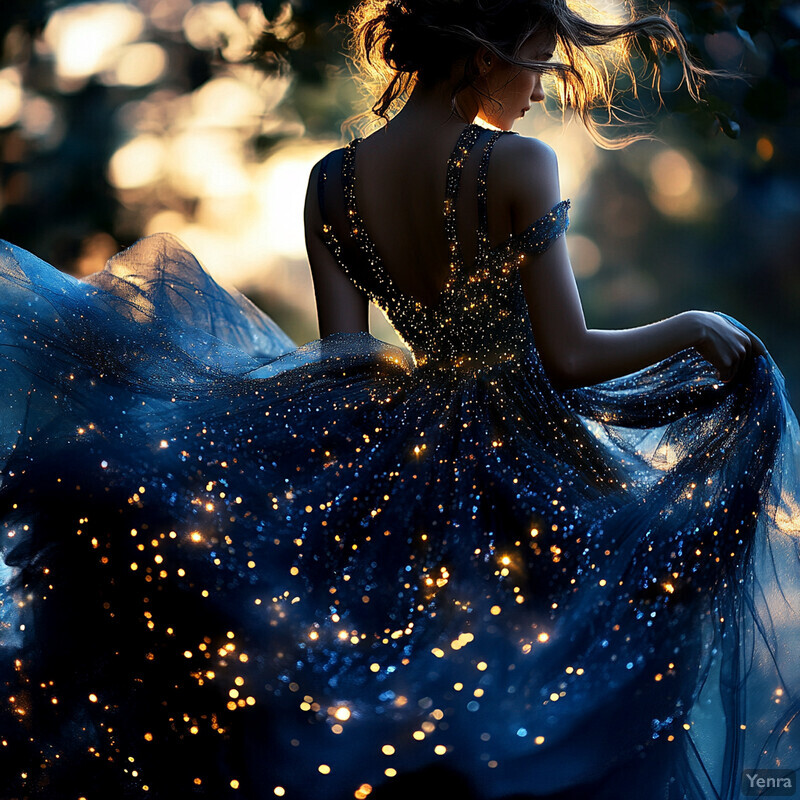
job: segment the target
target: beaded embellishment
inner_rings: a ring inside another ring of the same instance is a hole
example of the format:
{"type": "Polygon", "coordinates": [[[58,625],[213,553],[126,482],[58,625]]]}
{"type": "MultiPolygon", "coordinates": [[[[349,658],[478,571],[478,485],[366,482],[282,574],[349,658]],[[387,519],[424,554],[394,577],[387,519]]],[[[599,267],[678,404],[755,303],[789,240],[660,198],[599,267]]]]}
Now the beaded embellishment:
{"type": "MultiPolygon", "coordinates": [[[[346,218],[350,234],[366,260],[368,277],[356,275],[350,265],[347,251],[326,219],[322,202],[323,238],[337,263],[358,289],[383,310],[412,351],[419,365],[429,361],[456,364],[495,363],[516,358],[532,345],[524,330],[526,309],[517,269],[525,254],[542,252],[567,229],[569,200],[563,201],[521,233],[513,235],[495,247],[490,247],[488,233],[487,175],[491,151],[505,131],[490,132],[475,124],[467,124],[461,133],[447,163],[445,193],[443,208],[445,232],[450,256],[446,280],[433,303],[424,303],[400,289],[387,270],[365,225],[357,204],[355,184],[356,153],[361,138],[354,139],[343,149],[341,166],[346,218]],[[456,207],[464,166],[472,149],[483,137],[485,141],[479,165],[477,190],[478,210],[477,249],[474,264],[467,271],[457,234],[456,207]]],[[[319,192],[323,191],[327,177],[324,162],[320,172],[319,192]]]]}

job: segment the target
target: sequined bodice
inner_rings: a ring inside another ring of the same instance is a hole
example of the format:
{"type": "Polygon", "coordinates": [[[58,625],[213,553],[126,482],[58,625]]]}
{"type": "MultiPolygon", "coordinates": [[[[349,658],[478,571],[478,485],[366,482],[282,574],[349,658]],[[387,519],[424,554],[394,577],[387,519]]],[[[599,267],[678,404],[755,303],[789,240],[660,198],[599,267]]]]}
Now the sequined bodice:
{"type": "MultiPolygon", "coordinates": [[[[342,152],[341,176],[348,232],[338,231],[325,217],[322,202],[324,239],[340,267],[366,296],[383,310],[411,350],[418,366],[428,365],[439,368],[478,368],[520,359],[534,348],[532,333],[518,267],[527,254],[541,252],[568,227],[569,200],[563,201],[521,233],[512,236],[498,246],[490,247],[487,217],[487,179],[489,160],[495,143],[505,132],[492,132],[473,123],[464,128],[448,161],[444,207],[445,228],[451,260],[446,281],[434,304],[423,303],[401,290],[388,273],[365,226],[357,205],[355,189],[355,153],[361,139],[353,140],[342,152]],[[472,268],[466,269],[456,230],[456,200],[460,189],[464,164],[472,148],[481,140],[485,142],[478,170],[478,249],[472,268]],[[359,251],[359,258],[353,259],[353,250],[359,251]],[[363,269],[354,268],[357,261],[363,269]]],[[[324,161],[319,174],[319,193],[321,199],[329,173],[324,161]]]]}

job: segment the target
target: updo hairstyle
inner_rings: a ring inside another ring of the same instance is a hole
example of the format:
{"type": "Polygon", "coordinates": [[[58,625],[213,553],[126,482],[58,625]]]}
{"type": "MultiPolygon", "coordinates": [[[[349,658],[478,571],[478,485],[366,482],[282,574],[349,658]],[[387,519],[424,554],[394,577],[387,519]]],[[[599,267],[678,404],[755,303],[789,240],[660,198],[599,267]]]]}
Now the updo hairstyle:
{"type": "Polygon", "coordinates": [[[629,6],[620,19],[584,3],[559,0],[363,0],[343,18],[350,29],[349,50],[373,103],[371,110],[358,115],[349,122],[361,121],[365,117],[386,121],[401,107],[417,83],[430,85],[450,77],[455,66],[459,70],[451,98],[454,112],[456,95],[466,87],[474,86],[479,73],[474,57],[481,46],[508,63],[553,74],[560,109],[573,108],[599,145],[618,148],[637,136],[607,139],[598,128],[620,120],[614,101],[616,79],[623,72],[635,97],[638,86],[632,59],[634,49],[643,54],[642,42],[649,43],[651,84],[658,93],[660,81],[658,56],[670,50],[677,55],[683,72],[682,79],[693,99],[698,100],[705,77],[718,75],[694,62],[678,26],[663,12],[641,15],[629,6]],[[556,39],[554,62],[521,61],[518,52],[529,37],[541,31],[549,31],[556,39]],[[598,123],[591,111],[602,108],[608,117],[607,122],[598,123]]]}

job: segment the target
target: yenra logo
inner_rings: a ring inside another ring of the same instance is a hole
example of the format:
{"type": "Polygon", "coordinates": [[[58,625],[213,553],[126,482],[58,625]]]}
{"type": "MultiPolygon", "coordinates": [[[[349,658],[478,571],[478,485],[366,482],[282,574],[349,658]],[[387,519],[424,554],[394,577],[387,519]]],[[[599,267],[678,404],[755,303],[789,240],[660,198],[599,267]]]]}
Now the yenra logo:
{"type": "Polygon", "coordinates": [[[746,796],[770,797],[775,796],[795,796],[796,784],[796,775],[794,770],[756,769],[744,769],[741,787],[741,793],[746,796]]]}

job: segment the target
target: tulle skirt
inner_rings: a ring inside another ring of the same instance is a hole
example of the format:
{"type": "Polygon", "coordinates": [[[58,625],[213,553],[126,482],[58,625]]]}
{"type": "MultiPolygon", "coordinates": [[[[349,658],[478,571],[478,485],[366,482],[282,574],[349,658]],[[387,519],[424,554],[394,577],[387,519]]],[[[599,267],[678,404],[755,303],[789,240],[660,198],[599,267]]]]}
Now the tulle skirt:
{"type": "Polygon", "coordinates": [[[800,618],[799,491],[800,433],[780,372],[771,357],[757,357],[730,385],[717,383],[708,364],[690,349],[619,380],[562,393],[551,388],[534,349],[523,361],[463,372],[416,366],[406,353],[367,334],[334,334],[299,347],[241,294],[221,289],[174,237],[156,234],[112,258],[103,272],[78,281],[7,242],[0,249],[0,549],[3,559],[0,588],[0,745],[6,797],[268,798],[449,797],[738,798],[758,769],[793,770],[796,766],[800,618]]]}

